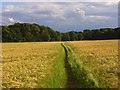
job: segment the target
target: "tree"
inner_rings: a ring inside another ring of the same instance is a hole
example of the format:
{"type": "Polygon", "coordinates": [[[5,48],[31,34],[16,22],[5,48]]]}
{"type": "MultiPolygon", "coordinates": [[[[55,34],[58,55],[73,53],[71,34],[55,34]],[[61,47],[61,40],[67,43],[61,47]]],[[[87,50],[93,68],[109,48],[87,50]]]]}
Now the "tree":
{"type": "Polygon", "coordinates": [[[72,32],[69,32],[70,39],[71,41],[75,41],[79,39],[78,38],[75,32],[74,31],[70,31],[72,32]]]}
{"type": "Polygon", "coordinates": [[[70,41],[70,38],[69,33],[62,33],[62,41],[70,41]]]}
{"type": "Polygon", "coordinates": [[[83,31],[83,39],[86,40],[90,40],[91,38],[91,34],[92,36],[91,30],[87,30],[89,29],[83,31]]]}
{"type": "Polygon", "coordinates": [[[50,41],[51,37],[50,39],[50,36],[47,31],[43,31],[40,35],[40,40],[43,41],[50,41]]]}
{"type": "Polygon", "coordinates": [[[83,39],[83,35],[82,32],[76,32],[76,34],[78,38],[78,40],[82,40],[83,39]]]}
{"type": "Polygon", "coordinates": [[[4,26],[2,26],[2,40],[3,42],[7,42],[12,41],[11,33],[9,28],[4,26]]]}
{"type": "Polygon", "coordinates": [[[56,31],[57,36],[56,37],[56,41],[61,41],[62,39],[62,34],[60,32],[56,31]]]}
{"type": "Polygon", "coordinates": [[[21,41],[22,42],[26,42],[31,41],[29,42],[38,41],[62,41],[60,40],[64,41],[68,41],[83,40],[81,39],[86,40],[96,40],[113,39],[120,39],[120,30],[119,26],[118,28],[105,28],[95,29],[91,30],[87,29],[83,31],[79,32],[72,31],[64,33],[59,32],[54,30],[51,28],[50,27],[36,24],[24,23],[15,23],[14,25],[2,26],[2,38],[3,42],[17,42],[21,41]]]}
{"type": "Polygon", "coordinates": [[[30,24],[31,33],[33,37],[34,42],[35,41],[39,41],[40,30],[38,26],[39,25],[33,24],[31,26],[30,24]]]}

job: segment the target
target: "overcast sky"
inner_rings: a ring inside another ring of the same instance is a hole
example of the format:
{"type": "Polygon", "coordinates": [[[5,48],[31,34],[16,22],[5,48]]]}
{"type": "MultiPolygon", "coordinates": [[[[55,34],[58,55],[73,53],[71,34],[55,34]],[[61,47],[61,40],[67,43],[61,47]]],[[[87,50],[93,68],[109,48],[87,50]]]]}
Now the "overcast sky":
{"type": "MultiPolygon", "coordinates": [[[[109,27],[113,27],[113,28],[118,26],[118,4],[117,2],[113,2],[113,0],[107,0],[112,2],[33,2],[8,2],[5,0],[6,2],[3,2],[1,7],[2,7],[2,12],[0,11],[2,14],[2,19],[0,19],[0,22],[2,22],[2,24],[7,25],[12,24],[17,22],[21,22],[36,23],[42,25],[49,26],[54,29],[60,31],[64,32],[65,31],[69,31],[73,30],[78,31],[85,29],[91,29],[109,27]]],[[[10,1],[14,1],[16,0],[12,0],[10,1]]],[[[93,0],[96,1],[98,0],[93,0]]],[[[33,0],[29,0],[31,1],[33,0]]],[[[51,0],[53,1],[55,0],[51,0]]]]}

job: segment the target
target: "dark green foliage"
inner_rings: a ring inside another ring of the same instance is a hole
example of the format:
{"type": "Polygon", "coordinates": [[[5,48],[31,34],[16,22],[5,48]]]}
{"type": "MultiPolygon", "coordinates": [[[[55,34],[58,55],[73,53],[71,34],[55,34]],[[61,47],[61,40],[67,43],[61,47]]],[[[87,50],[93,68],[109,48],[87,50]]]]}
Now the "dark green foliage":
{"type": "Polygon", "coordinates": [[[70,41],[74,41],[78,40],[77,34],[73,31],[71,31],[70,33],[69,31],[70,41]]]}
{"type": "Polygon", "coordinates": [[[41,26],[37,24],[21,23],[15,23],[14,25],[4,26],[2,26],[2,36],[3,42],[27,42],[42,41],[60,41],[61,39],[61,33],[53,30],[53,29],[50,28],[45,26],[41,26]]]}
{"type": "Polygon", "coordinates": [[[62,40],[65,41],[70,41],[70,38],[69,33],[62,33],[62,40]]]}
{"type": "Polygon", "coordinates": [[[98,29],[90,30],[85,30],[82,32],[76,32],[77,34],[78,40],[100,40],[113,39],[120,39],[120,28],[114,28],[116,29],[108,28],[102,28],[98,29]]]}
{"type": "Polygon", "coordinates": [[[120,28],[114,28],[116,29],[108,28],[104,28],[92,30],[87,30],[89,29],[79,32],[72,31],[64,33],[63,33],[56,31],[55,31],[49,27],[45,26],[41,26],[37,24],[23,23],[15,23],[14,25],[4,26],[2,26],[2,41],[5,42],[28,42],[45,41],[68,41],[85,40],[96,40],[113,39],[120,39],[120,28]]]}
{"type": "Polygon", "coordinates": [[[92,38],[91,35],[92,37],[92,31],[90,30],[84,30],[83,33],[83,39],[88,40],[92,38]]]}
{"type": "Polygon", "coordinates": [[[50,36],[47,31],[42,31],[42,33],[40,33],[40,41],[50,41],[51,37],[50,39],[50,36]]]}
{"type": "Polygon", "coordinates": [[[83,35],[82,32],[76,32],[76,33],[78,40],[82,40],[83,39],[83,35]]]}

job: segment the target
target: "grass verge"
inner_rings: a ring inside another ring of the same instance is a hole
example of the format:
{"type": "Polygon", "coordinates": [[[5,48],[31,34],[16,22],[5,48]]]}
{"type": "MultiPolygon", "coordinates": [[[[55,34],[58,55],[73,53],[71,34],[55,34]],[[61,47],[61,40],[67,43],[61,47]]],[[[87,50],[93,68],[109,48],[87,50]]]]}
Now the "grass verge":
{"type": "Polygon", "coordinates": [[[77,87],[78,88],[95,88],[99,87],[99,85],[97,81],[94,77],[90,70],[83,65],[82,62],[77,55],[77,54],[74,53],[72,49],[71,51],[71,48],[67,45],[64,44],[65,48],[66,47],[68,54],[68,58],[70,65],[72,69],[72,71],[76,80],[77,84],[78,84],[77,87]]]}
{"type": "Polygon", "coordinates": [[[58,57],[56,58],[52,68],[51,73],[48,77],[45,83],[45,87],[48,88],[65,88],[66,86],[67,81],[66,83],[67,79],[67,77],[64,64],[65,54],[65,52],[62,46],[61,47],[59,51],[60,52],[62,53],[59,53],[58,57]]]}

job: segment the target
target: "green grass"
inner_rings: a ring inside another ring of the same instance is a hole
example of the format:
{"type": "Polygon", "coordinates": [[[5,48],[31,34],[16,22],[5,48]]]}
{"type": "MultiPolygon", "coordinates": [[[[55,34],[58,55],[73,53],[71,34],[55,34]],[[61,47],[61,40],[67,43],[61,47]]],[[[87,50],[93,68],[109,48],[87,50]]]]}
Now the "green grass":
{"type": "Polygon", "coordinates": [[[77,84],[77,88],[100,88],[113,87],[117,87],[117,50],[117,42],[115,41],[81,41],[77,42],[65,42],[65,43],[61,45],[61,42],[49,42],[39,43],[41,42],[35,43],[4,43],[3,46],[3,64],[2,62],[3,70],[3,75],[2,80],[3,78],[3,82],[2,84],[4,88],[66,88],[68,82],[67,75],[65,67],[65,63],[64,61],[66,57],[64,47],[66,48],[68,56],[68,61],[71,67],[74,77],[72,77],[76,80],[77,84]]]}
{"type": "Polygon", "coordinates": [[[83,65],[81,61],[80,61],[78,56],[76,56],[78,55],[74,53],[72,49],[71,51],[71,48],[67,45],[63,45],[66,47],[68,54],[68,58],[70,65],[72,69],[72,71],[76,80],[77,84],[78,84],[77,87],[78,88],[95,88],[99,87],[97,80],[95,79],[89,69],[84,66],[83,65]]]}
{"type": "Polygon", "coordinates": [[[2,55],[3,59],[2,68],[3,66],[2,87],[5,88],[37,88],[35,87],[42,88],[50,87],[52,88],[54,84],[58,86],[55,87],[64,87],[63,84],[64,84],[63,82],[65,77],[64,65],[64,51],[61,45],[61,43],[53,42],[29,42],[27,43],[3,43],[3,51],[2,55]],[[51,81],[47,84],[46,80],[50,80],[51,81]],[[55,82],[53,82],[54,80],[52,79],[56,79],[55,82]],[[61,78],[57,78],[60,76],[62,76],[61,78]],[[59,75],[59,76],[56,75],[60,74],[59,75]],[[49,83],[49,87],[48,85],[49,83]]]}
{"type": "MultiPolygon", "coordinates": [[[[118,40],[96,40],[94,41],[76,41],[66,42],[67,46],[68,44],[71,49],[72,49],[73,53],[76,58],[75,60],[78,65],[79,66],[85,68],[86,71],[91,73],[92,74],[87,76],[93,76],[95,81],[99,82],[98,83],[99,88],[118,88],[118,80],[119,82],[118,77],[118,40]]],[[[73,65],[73,62],[72,63],[73,65]]]]}
{"type": "Polygon", "coordinates": [[[59,51],[60,52],[61,52],[57,58],[56,58],[51,71],[52,71],[50,75],[45,82],[46,84],[46,86],[44,87],[51,88],[65,88],[66,86],[67,81],[67,77],[65,69],[64,61],[65,57],[65,52],[62,46],[61,47],[59,51]]]}

